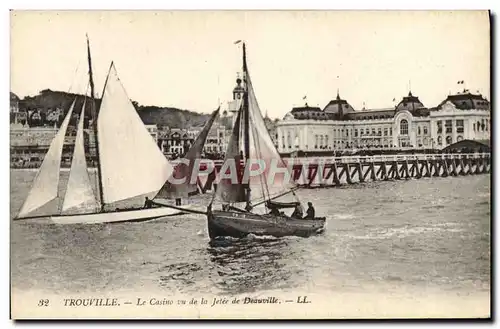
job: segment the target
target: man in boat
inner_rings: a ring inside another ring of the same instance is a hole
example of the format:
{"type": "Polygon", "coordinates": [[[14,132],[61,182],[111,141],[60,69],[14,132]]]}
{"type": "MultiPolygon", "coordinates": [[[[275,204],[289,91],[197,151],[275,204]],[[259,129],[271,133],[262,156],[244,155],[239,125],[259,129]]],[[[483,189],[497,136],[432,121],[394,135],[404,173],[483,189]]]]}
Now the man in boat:
{"type": "Polygon", "coordinates": [[[302,208],[300,204],[297,204],[295,207],[294,211],[291,216],[291,218],[300,219],[303,217],[303,213],[302,208]]]}
{"type": "Polygon", "coordinates": [[[152,208],[154,203],[152,200],[147,197],[145,199],[144,208],[152,208]]]}
{"type": "Polygon", "coordinates": [[[306,216],[302,219],[314,219],[315,217],[315,210],[312,204],[312,202],[308,202],[308,208],[306,212],[306,216]]]}
{"type": "Polygon", "coordinates": [[[270,210],[270,214],[275,216],[279,216],[281,215],[277,207],[270,207],[271,211],[270,210]]]}

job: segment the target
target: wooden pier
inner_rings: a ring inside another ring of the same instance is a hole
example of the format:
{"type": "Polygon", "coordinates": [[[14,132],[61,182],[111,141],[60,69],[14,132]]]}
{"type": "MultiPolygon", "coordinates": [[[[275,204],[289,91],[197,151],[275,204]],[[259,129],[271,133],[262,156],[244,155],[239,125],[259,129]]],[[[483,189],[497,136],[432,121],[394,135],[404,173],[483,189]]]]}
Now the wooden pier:
{"type": "MultiPolygon", "coordinates": [[[[427,154],[405,155],[361,156],[300,158],[284,159],[285,162],[293,161],[293,167],[292,177],[298,186],[310,188],[328,187],[382,180],[401,180],[440,177],[455,177],[490,173],[491,167],[491,153],[475,153],[473,154],[427,154]]],[[[204,177],[200,176],[198,183],[202,193],[213,190],[223,161],[214,161],[215,170],[204,177]]]]}

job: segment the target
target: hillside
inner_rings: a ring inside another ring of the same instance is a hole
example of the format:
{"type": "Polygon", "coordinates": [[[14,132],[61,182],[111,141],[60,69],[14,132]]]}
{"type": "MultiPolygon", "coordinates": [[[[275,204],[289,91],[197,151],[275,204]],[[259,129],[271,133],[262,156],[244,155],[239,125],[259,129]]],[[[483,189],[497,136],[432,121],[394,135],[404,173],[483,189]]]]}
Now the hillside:
{"type": "MultiPolygon", "coordinates": [[[[51,120],[51,113],[58,108],[63,109],[66,115],[73,100],[77,97],[76,108],[80,109],[83,104],[84,96],[60,91],[53,91],[49,89],[45,89],[35,96],[27,96],[19,102],[20,111],[27,111],[40,110],[41,121],[33,120],[29,117],[27,122],[32,125],[54,124],[51,120]]],[[[138,105],[139,103],[132,101],[139,115],[145,124],[150,124],[165,125],[174,128],[186,128],[194,126],[201,126],[208,120],[209,115],[176,108],[138,105]]],[[[86,118],[90,118],[90,107],[88,102],[86,108],[86,118]]],[[[60,116],[57,124],[60,125],[64,116],[60,116]]],[[[100,99],[97,99],[95,104],[100,105],[100,99]]],[[[71,123],[74,124],[74,118],[71,123]]]]}

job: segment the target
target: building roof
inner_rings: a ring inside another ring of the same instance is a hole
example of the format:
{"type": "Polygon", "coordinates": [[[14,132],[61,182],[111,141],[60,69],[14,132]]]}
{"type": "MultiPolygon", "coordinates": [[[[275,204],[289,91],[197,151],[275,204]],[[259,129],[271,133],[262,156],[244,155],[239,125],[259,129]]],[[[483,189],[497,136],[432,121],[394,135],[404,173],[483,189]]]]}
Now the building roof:
{"type": "Polygon", "coordinates": [[[341,109],[343,114],[351,113],[355,111],[353,107],[345,100],[340,98],[339,93],[337,90],[337,94],[336,99],[331,100],[325,107],[323,111],[327,113],[339,114],[341,109]]]}
{"type": "Polygon", "coordinates": [[[392,109],[382,109],[384,110],[366,111],[359,111],[348,113],[345,117],[346,120],[364,120],[385,119],[394,117],[395,111],[392,109]]]}
{"type": "Polygon", "coordinates": [[[408,95],[408,96],[403,97],[403,99],[395,106],[396,111],[403,110],[413,111],[420,108],[424,108],[425,107],[418,97],[412,95],[411,90],[408,95]]]}
{"type": "Polygon", "coordinates": [[[469,90],[465,90],[461,93],[458,93],[454,95],[450,95],[443,101],[438,105],[438,110],[448,101],[453,103],[457,109],[466,110],[476,109],[483,110],[490,110],[490,102],[484,98],[481,94],[472,94],[469,90]]]}

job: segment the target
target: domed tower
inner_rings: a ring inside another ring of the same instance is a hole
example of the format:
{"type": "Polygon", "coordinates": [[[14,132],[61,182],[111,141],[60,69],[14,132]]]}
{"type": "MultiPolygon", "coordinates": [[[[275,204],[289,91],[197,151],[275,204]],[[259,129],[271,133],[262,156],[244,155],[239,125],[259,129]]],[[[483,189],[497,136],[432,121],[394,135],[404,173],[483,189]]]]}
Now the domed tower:
{"type": "Polygon", "coordinates": [[[232,125],[234,128],[235,119],[236,121],[237,112],[239,111],[245,90],[242,84],[242,80],[238,73],[236,81],[236,85],[233,90],[233,99],[228,105],[229,112],[232,114],[232,125]]]}
{"type": "Polygon", "coordinates": [[[403,97],[403,99],[396,105],[395,109],[396,111],[405,110],[412,112],[421,108],[425,107],[418,97],[413,95],[410,89],[408,96],[403,97]]]}
{"type": "Polygon", "coordinates": [[[345,100],[340,97],[339,91],[337,88],[337,94],[336,99],[330,101],[325,107],[323,111],[323,112],[328,113],[335,116],[335,118],[339,119],[343,118],[345,114],[349,113],[354,112],[354,110],[352,106],[345,100]]]}

